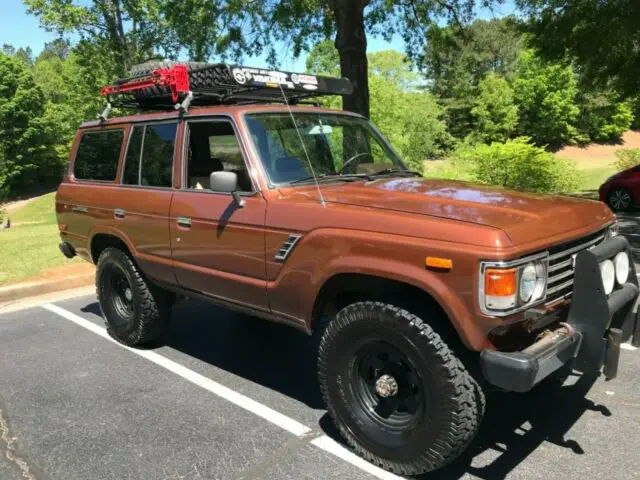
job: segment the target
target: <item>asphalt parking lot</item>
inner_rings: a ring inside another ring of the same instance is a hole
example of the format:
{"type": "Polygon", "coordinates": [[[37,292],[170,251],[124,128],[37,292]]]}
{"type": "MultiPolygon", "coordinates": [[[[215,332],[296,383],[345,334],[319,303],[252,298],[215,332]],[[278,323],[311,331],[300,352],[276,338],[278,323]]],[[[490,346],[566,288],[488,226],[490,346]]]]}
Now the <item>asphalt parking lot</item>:
{"type": "MultiPolygon", "coordinates": [[[[312,339],[290,328],[239,315],[193,301],[177,305],[166,344],[153,349],[131,351],[108,340],[94,295],[88,295],[0,315],[0,479],[79,479],[155,479],[178,480],[240,478],[244,479],[399,478],[373,468],[342,448],[328,420],[316,386],[312,339]]],[[[423,478],[445,479],[472,478],[491,479],[594,478],[598,476],[620,479],[640,478],[636,457],[640,442],[640,350],[632,351],[629,345],[622,353],[619,378],[611,382],[587,377],[572,377],[556,394],[498,395],[492,398],[481,432],[467,455],[445,470],[423,478]]]]}
{"type": "MultiPolygon", "coordinates": [[[[316,383],[314,348],[316,340],[292,329],[189,300],[174,307],[173,321],[164,343],[150,350],[129,350],[115,343],[107,336],[93,293],[64,300],[51,301],[0,315],[0,480],[52,480],[135,479],[187,480],[206,479],[339,479],[400,478],[369,465],[344,447],[326,415],[316,383]]],[[[467,453],[448,468],[422,479],[500,479],[598,478],[640,479],[637,461],[640,444],[640,351],[627,344],[622,351],[619,377],[614,381],[575,375],[556,393],[496,394],[491,397],[481,431],[467,453]]],[[[636,255],[640,250],[640,217],[636,214],[621,216],[621,230],[630,239],[636,255]]]]}

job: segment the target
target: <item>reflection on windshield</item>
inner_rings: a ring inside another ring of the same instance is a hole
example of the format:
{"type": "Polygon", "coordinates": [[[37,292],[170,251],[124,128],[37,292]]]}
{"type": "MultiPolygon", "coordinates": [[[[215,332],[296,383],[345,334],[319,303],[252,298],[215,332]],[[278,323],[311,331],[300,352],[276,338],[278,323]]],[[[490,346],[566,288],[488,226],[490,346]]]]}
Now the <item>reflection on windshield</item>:
{"type": "Polygon", "coordinates": [[[324,179],[339,175],[366,175],[390,169],[407,170],[402,162],[366,120],[348,115],[292,112],[264,113],[247,114],[246,120],[252,139],[272,183],[278,184],[313,180],[313,175],[324,179]]]}

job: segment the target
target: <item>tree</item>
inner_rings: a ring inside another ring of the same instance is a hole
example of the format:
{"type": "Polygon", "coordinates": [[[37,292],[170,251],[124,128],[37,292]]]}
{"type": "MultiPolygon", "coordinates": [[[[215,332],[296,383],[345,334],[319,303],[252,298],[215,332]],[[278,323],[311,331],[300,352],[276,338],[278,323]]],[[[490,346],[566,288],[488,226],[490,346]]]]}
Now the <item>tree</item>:
{"type": "Polygon", "coordinates": [[[348,78],[354,83],[354,94],[343,98],[343,108],[369,116],[369,103],[367,49],[367,37],[371,35],[389,38],[395,33],[402,33],[410,57],[420,50],[425,40],[425,29],[441,20],[461,25],[467,22],[474,14],[474,0],[412,0],[402,3],[385,0],[267,0],[260,2],[241,2],[233,0],[216,1],[208,0],[166,0],[166,18],[192,57],[206,59],[213,55],[228,54],[237,59],[244,53],[259,54],[268,53],[269,62],[277,66],[276,43],[291,45],[294,58],[325,39],[333,36],[340,63],[340,75],[348,78]]]}
{"type": "Polygon", "coordinates": [[[49,136],[44,121],[44,96],[35,83],[27,67],[21,60],[0,53],[0,196],[5,197],[9,193],[55,177],[59,173],[61,165],[53,153],[53,137],[49,136]]]}
{"type": "Polygon", "coordinates": [[[43,49],[36,59],[36,62],[42,60],[47,60],[54,57],[59,59],[64,60],[68,57],[71,52],[71,43],[67,40],[62,38],[58,38],[50,42],[46,42],[43,49]]]}
{"type": "Polygon", "coordinates": [[[586,90],[579,93],[577,101],[580,112],[577,122],[577,128],[579,132],[579,142],[584,143],[591,141],[607,142],[620,140],[622,136],[631,126],[635,115],[630,101],[621,101],[613,90],[602,91],[598,90],[586,90]]]}
{"type": "Polygon", "coordinates": [[[518,123],[518,108],[514,102],[514,94],[513,90],[505,78],[495,73],[488,73],[480,82],[478,86],[478,94],[474,101],[474,105],[471,111],[475,124],[473,135],[483,142],[504,142],[514,133],[518,123]]]}
{"type": "MultiPolygon", "coordinates": [[[[85,47],[92,46],[99,55],[116,69],[114,75],[123,76],[132,64],[143,61],[160,51],[169,58],[175,58],[180,48],[166,22],[161,9],[165,0],[95,0],[75,3],[71,0],[24,0],[29,12],[38,17],[42,26],[49,31],[57,31],[60,35],[75,34],[79,36],[85,47]]],[[[189,22],[189,18],[185,17],[183,22],[189,22]]]]}
{"type": "MultiPolygon", "coordinates": [[[[408,59],[399,52],[392,50],[368,53],[369,79],[371,102],[370,116],[372,120],[387,138],[410,168],[422,172],[424,160],[440,157],[451,142],[443,118],[444,112],[430,93],[415,89],[419,75],[406,68],[408,59]]],[[[307,70],[316,74],[331,74],[339,69],[338,53],[330,41],[325,41],[313,48],[307,58],[307,70]]],[[[338,108],[335,98],[326,98],[321,100],[326,107],[338,108]]]]}
{"type": "Polygon", "coordinates": [[[579,66],[583,78],[594,86],[606,88],[611,84],[625,97],[637,96],[640,92],[640,77],[638,73],[640,66],[640,28],[640,3],[636,0],[594,1],[582,0],[569,2],[565,0],[518,0],[517,4],[531,16],[529,26],[537,47],[546,58],[552,60],[564,59],[568,56],[574,59],[579,66]]]}
{"type": "Polygon", "coordinates": [[[576,104],[576,98],[578,91],[577,79],[570,65],[559,63],[549,63],[536,56],[533,51],[526,51],[521,56],[518,63],[517,74],[513,84],[514,97],[520,113],[519,131],[524,135],[530,135],[538,145],[550,144],[557,145],[574,140],[576,135],[575,123],[579,114],[579,110],[576,104]]]}
{"type": "Polygon", "coordinates": [[[7,56],[12,57],[15,55],[16,50],[14,46],[10,44],[3,44],[1,53],[7,56]]]}
{"type": "Polygon", "coordinates": [[[510,80],[514,75],[518,58],[524,47],[524,39],[519,30],[519,25],[515,18],[507,17],[490,21],[476,20],[463,30],[450,26],[443,27],[434,25],[427,31],[428,42],[422,56],[421,61],[432,92],[441,100],[447,111],[447,123],[449,131],[457,138],[464,138],[475,129],[475,120],[471,112],[474,107],[474,100],[478,95],[478,84],[489,73],[499,74],[510,80]]]}
{"type": "Polygon", "coordinates": [[[89,72],[87,68],[81,65],[80,59],[76,53],[71,53],[64,59],[51,55],[39,56],[32,70],[34,80],[43,93],[45,101],[44,120],[45,127],[49,129],[55,129],[56,147],[57,156],[62,163],[66,160],[71,142],[78,127],[83,121],[93,117],[100,111],[103,101],[98,95],[99,87],[94,77],[96,70],[89,72]]]}

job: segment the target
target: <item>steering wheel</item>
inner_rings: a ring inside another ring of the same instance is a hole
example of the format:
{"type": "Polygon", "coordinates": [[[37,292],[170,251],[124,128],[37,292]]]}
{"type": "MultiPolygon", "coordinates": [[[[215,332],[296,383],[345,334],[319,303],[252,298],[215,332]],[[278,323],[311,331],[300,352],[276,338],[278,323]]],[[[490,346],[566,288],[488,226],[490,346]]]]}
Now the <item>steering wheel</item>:
{"type": "Polygon", "coordinates": [[[345,162],[337,173],[342,174],[344,170],[345,167],[354,160],[362,156],[367,155],[373,158],[370,152],[361,152],[356,154],[351,157],[345,162]]]}

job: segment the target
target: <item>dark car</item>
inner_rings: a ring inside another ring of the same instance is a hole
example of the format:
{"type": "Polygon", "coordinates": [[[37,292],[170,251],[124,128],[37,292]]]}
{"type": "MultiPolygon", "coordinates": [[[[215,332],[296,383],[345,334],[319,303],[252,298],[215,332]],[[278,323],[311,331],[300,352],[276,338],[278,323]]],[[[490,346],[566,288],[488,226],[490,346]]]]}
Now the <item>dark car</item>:
{"type": "Polygon", "coordinates": [[[615,174],[609,177],[599,188],[599,196],[600,200],[606,203],[613,211],[626,211],[636,206],[640,197],[640,165],[638,165],[615,174]]]}

